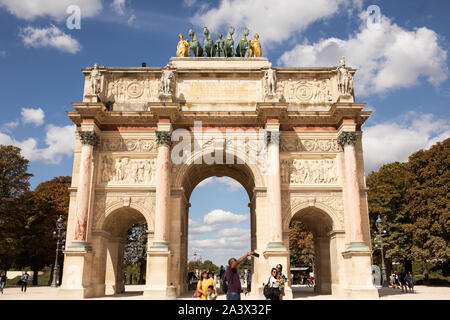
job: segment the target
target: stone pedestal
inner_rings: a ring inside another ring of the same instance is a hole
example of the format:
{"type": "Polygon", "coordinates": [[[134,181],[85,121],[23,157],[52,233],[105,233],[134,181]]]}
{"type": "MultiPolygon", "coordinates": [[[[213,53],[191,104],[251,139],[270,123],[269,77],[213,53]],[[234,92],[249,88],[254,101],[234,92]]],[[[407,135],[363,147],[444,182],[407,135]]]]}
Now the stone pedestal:
{"type": "Polygon", "coordinates": [[[171,252],[163,249],[159,250],[152,248],[147,252],[146,286],[144,290],[143,297],[147,299],[158,300],[163,300],[174,299],[173,292],[174,286],[169,281],[171,276],[169,273],[170,267],[170,260],[171,252]]]}
{"type": "Polygon", "coordinates": [[[344,287],[344,295],[350,299],[378,299],[379,297],[378,291],[373,284],[372,279],[371,251],[363,248],[361,249],[349,249],[345,252],[342,253],[345,261],[346,284],[344,287]]]}
{"type": "Polygon", "coordinates": [[[58,293],[60,295],[69,298],[78,299],[91,297],[95,295],[94,289],[92,285],[90,267],[92,264],[92,252],[81,249],[79,250],[71,249],[64,252],[65,254],[65,262],[64,260],[65,267],[63,270],[63,281],[58,293]]]}

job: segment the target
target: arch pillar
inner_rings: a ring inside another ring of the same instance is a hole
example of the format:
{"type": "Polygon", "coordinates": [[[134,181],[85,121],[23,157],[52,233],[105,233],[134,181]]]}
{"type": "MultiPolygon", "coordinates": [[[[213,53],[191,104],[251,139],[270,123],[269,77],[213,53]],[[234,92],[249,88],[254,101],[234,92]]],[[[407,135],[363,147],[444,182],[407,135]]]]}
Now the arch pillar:
{"type": "Polygon", "coordinates": [[[346,216],[349,221],[349,238],[350,242],[345,252],[342,253],[345,260],[346,278],[346,286],[343,293],[350,298],[361,299],[375,299],[379,298],[378,292],[372,282],[372,253],[364,238],[362,219],[360,186],[358,180],[358,172],[355,147],[358,137],[354,120],[344,120],[339,130],[338,142],[344,148],[345,176],[345,186],[346,216]]]}
{"type": "Polygon", "coordinates": [[[158,145],[158,151],[156,167],[156,193],[155,216],[155,229],[153,241],[147,252],[147,270],[150,271],[146,276],[146,285],[143,295],[145,298],[158,300],[161,299],[167,299],[167,295],[169,283],[171,259],[172,253],[169,249],[168,220],[169,216],[170,196],[170,173],[171,163],[170,156],[171,134],[172,127],[170,119],[160,119],[158,123],[158,130],[156,134],[158,145]]]}

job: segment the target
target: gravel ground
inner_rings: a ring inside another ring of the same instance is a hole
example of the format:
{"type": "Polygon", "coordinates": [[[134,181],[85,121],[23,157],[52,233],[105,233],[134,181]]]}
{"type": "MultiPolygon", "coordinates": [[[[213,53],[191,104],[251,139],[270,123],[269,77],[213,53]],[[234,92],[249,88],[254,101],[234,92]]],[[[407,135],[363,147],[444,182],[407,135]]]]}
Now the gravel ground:
{"type": "MultiPolygon", "coordinates": [[[[415,286],[413,293],[402,293],[400,289],[386,288],[379,288],[380,300],[450,300],[450,287],[439,287],[415,286]]],[[[26,293],[22,293],[19,287],[8,287],[4,289],[4,294],[0,296],[0,300],[65,300],[58,295],[58,289],[49,287],[29,287],[26,293]]],[[[340,300],[341,298],[329,295],[318,295],[314,294],[311,288],[300,286],[294,287],[294,300],[340,300]]],[[[142,291],[144,286],[134,285],[127,285],[125,293],[113,296],[94,298],[88,300],[106,300],[110,299],[114,300],[118,299],[125,300],[137,300],[142,299],[142,291]]],[[[181,300],[195,300],[189,295],[185,295],[181,300]]],[[[241,295],[243,300],[250,300],[250,296],[241,295]]],[[[218,300],[225,300],[225,295],[219,295],[218,300]]]]}

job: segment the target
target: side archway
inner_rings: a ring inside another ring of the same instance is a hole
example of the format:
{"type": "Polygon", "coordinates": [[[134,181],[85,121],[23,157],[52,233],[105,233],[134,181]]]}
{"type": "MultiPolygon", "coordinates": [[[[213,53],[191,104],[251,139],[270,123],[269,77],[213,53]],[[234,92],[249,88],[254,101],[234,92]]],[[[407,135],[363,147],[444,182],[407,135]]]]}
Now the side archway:
{"type": "Polygon", "coordinates": [[[288,232],[292,221],[299,221],[306,225],[313,235],[314,243],[314,267],[313,267],[316,283],[314,291],[319,294],[332,294],[332,272],[331,268],[332,262],[332,255],[336,254],[331,248],[331,240],[330,235],[338,223],[335,216],[324,210],[323,206],[319,204],[315,205],[303,204],[299,204],[293,208],[295,213],[290,216],[290,219],[286,219],[284,227],[288,232]]]}

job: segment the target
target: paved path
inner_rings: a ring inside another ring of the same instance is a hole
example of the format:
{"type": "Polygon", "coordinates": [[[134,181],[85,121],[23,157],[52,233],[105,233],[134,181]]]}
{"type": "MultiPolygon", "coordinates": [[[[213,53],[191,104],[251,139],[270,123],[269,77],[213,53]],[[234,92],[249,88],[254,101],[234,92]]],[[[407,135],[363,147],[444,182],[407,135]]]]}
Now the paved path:
{"type": "MultiPolygon", "coordinates": [[[[379,288],[380,300],[450,300],[450,287],[438,287],[416,286],[414,293],[402,293],[400,289],[384,288],[379,288]]],[[[62,300],[65,298],[58,296],[58,289],[49,287],[29,287],[26,293],[22,293],[19,287],[6,287],[2,296],[0,293],[0,300],[62,300]]],[[[87,300],[138,300],[142,299],[142,291],[144,286],[140,285],[127,285],[125,293],[116,295],[89,299],[87,300]]],[[[343,299],[330,295],[318,295],[314,294],[311,288],[300,286],[294,288],[294,300],[336,300],[343,299]]],[[[184,295],[186,296],[179,298],[183,300],[196,300],[189,295],[184,295]]],[[[241,295],[243,300],[247,300],[252,299],[248,296],[241,295]]],[[[225,300],[225,295],[219,295],[218,300],[225,300]]]]}

